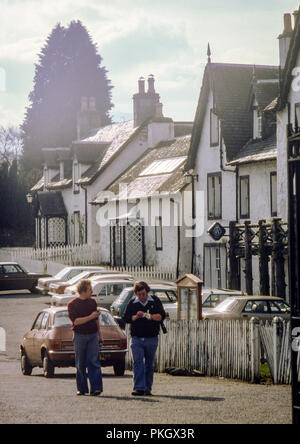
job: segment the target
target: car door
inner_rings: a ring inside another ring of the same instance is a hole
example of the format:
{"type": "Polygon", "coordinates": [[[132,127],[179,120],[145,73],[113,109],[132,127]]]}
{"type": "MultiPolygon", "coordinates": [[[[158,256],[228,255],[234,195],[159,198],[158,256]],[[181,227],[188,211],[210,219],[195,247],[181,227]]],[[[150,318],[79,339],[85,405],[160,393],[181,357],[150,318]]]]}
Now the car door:
{"type": "Polygon", "coordinates": [[[29,282],[28,281],[27,275],[25,274],[21,268],[16,265],[12,264],[6,264],[8,265],[3,265],[4,279],[5,284],[5,290],[17,290],[28,289],[29,282]]]}
{"type": "Polygon", "coordinates": [[[48,312],[44,312],[44,316],[41,318],[40,322],[37,327],[37,331],[33,339],[34,355],[35,355],[37,360],[41,360],[41,348],[45,341],[45,336],[47,335],[48,331],[47,326],[48,328],[48,322],[50,315],[48,312]]]}
{"type": "Polygon", "coordinates": [[[249,300],[245,303],[244,308],[242,312],[242,319],[250,319],[253,317],[255,317],[262,321],[267,321],[271,319],[271,315],[270,313],[268,304],[266,300],[261,300],[257,299],[259,300],[249,300]]]}
{"type": "Polygon", "coordinates": [[[24,338],[24,345],[26,354],[29,360],[34,361],[38,360],[35,349],[35,343],[36,335],[38,334],[41,323],[44,316],[45,312],[40,312],[42,313],[39,313],[35,320],[33,325],[31,331],[26,334],[24,338]]]}

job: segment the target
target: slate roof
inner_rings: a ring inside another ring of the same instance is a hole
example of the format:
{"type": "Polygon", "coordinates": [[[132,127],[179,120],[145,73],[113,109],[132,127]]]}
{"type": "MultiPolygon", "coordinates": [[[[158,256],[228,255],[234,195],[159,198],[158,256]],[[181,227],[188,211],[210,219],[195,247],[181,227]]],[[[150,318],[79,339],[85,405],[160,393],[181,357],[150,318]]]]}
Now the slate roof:
{"type": "Polygon", "coordinates": [[[253,130],[253,119],[252,112],[249,108],[249,96],[252,88],[253,72],[258,80],[275,79],[279,77],[279,71],[278,67],[272,66],[227,64],[219,63],[207,63],[205,70],[200,95],[196,112],[190,150],[189,159],[186,165],[186,171],[194,168],[197,152],[201,137],[210,89],[211,88],[213,92],[215,105],[215,111],[220,120],[222,136],[224,140],[226,148],[226,156],[228,162],[232,161],[237,155],[240,149],[251,139],[253,130]]]}
{"type": "Polygon", "coordinates": [[[130,121],[112,124],[99,129],[95,133],[80,142],[92,142],[96,143],[101,142],[107,142],[108,147],[104,155],[101,155],[99,159],[85,172],[77,183],[82,184],[90,184],[110,162],[132,139],[140,130],[143,125],[139,127],[134,127],[134,121],[130,119],[130,121]]]}
{"type": "Polygon", "coordinates": [[[253,91],[258,104],[258,107],[260,111],[264,111],[274,100],[276,98],[279,96],[279,80],[278,78],[275,82],[271,80],[272,81],[259,81],[254,83],[253,87],[253,91]]]}
{"type": "MultiPolygon", "coordinates": [[[[119,200],[124,198],[124,195],[119,194],[121,184],[128,184],[127,192],[128,192],[127,198],[136,198],[149,197],[157,193],[175,194],[181,190],[186,186],[184,175],[184,167],[187,157],[190,145],[191,136],[190,135],[159,143],[155,148],[148,149],[135,164],[131,167],[113,183],[106,189],[115,194],[115,198],[109,200],[119,200]],[[147,176],[140,175],[154,161],[174,158],[176,157],[184,157],[184,161],[175,170],[170,173],[155,174],[147,176]]],[[[98,196],[91,203],[96,204],[102,203],[101,191],[98,196]]]]}
{"type": "Polygon", "coordinates": [[[294,78],[292,74],[293,69],[296,65],[297,59],[299,53],[300,45],[300,7],[299,7],[294,29],[292,36],[288,54],[285,66],[281,74],[280,95],[277,107],[277,110],[282,110],[286,106],[290,89],[291,84],[294,78]]]}
{"type": "Polygon", "coordinates": [[[229,162],[229,165],[234,165],[254,162],[270,160],[273,160],[277,158],[277,147],[276,134],[274,134],[266,139],[250,140],[239,152],[237,156],[233,161],[229,162]]]}
{"type": "Polygon", "coordinates": [[[60,191],[52,192],[47,191],[45,192],[38,192],[37,196],[38,198],[38,203],[41,214],[44,217],[62,217],[67,216],[67,212],[64,203],[62,195],[60,191]]]}

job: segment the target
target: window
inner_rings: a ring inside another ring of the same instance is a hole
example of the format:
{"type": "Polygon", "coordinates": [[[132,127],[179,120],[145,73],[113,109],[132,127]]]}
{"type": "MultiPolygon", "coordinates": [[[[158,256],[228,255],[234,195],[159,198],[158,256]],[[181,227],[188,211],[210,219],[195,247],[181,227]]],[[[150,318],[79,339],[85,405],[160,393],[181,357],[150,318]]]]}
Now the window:
{"type": "Polygon", "coordinates": [[[208,219],[212,220],[217,219],[222,219],[222,209],[221,200],[222,192],[221,173],[215,173],[213,174],[208,174],[208,183],[207,187],[208,191],[208,219]]]}
{"type": "Polygon", "coordinates": [[[250,217],[250,181],[249,176],[244,176],[240,177],[240,217],[241,219],[245,219],[250,217]]]}
{"type": "Polygon", "coordinates": [[[43,318],[45,314],[45,312],[43,312],[39,314],[36,320],[32,329],[37,330],[39,330],[41,327],[41,323],[43,318]]]}
{"type": "Polygon", "coordinates": [[[251,300],[247,302],[247,303],[244,310],[245,313],[251,313],[256,314],[254,313],[262,314],[266,313],[265,314],[269,313],[269,308],[267,302],[268,301],[264,301],[260,300],[256,301],[251,300]]]}
{"type": "Polygon", "coordinates": [[[276,217],[277,215],[277,174],[276,172],[272,172],[270,176],[271,203],[271,215],[272,217],[276,217]]]}
{"type": "Polygon", "coordinates": [[[74,194],[78,194],[80,191],[80,186],[75,183],[80,179],[80,169],[78,161],[75,160],[73,164],[73,192],[74,194]]]}
{"type": "Polygon", "coordinates": [[[40,329],[41,327],[41,329],[45,329],[47,328],[47,324],[49,317],[49,313],[46,313],[42,320],[41,325],[40,329]]]}
{"type": "Polygon", "coordinates": [[[17,266],[13,265],[4,265],[3,268],[5,274],[13,274],[22,273],[22,272],[17,266]]]}
{"type": "Polygon", "coordinates": [[[295,106],[295,130],[297,133],[300,129],[300,103],[296,103],[295,106]]]}
{"type": "Polygon", "coordinates": [[[162,217],[156,217],[155,220],[155,240],[156,250],[158,251],[162,251],[163,249],[163,242],[162,223],[162,217]]]}
{"type": "Polygon", "coordinates": [[[210,111],[210,146],[218,146],[219,144],[219,121],[218,117],[214,112],[212,108],[210,111]]]}
{"type": "Polygon", "coordinates": [[[258,113],[258,138],[262,138],[263,124],[263,118],[261,114],[262,113],[258,113]]]}

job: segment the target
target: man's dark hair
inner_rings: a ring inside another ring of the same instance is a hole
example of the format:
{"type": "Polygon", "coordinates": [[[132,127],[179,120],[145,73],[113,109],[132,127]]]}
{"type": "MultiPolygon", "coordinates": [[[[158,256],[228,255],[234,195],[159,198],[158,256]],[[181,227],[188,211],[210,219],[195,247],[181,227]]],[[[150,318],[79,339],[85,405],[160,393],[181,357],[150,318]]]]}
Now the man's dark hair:
{"type": "Polygon", "coordinates": [[[147,294],[151,290],[149,286],[146,282],[142,281],[138,281],[140,282],[136,282],[133,289],[134,293],[136,294],[141,291],[144,290],[146,290],[147,294]]]}

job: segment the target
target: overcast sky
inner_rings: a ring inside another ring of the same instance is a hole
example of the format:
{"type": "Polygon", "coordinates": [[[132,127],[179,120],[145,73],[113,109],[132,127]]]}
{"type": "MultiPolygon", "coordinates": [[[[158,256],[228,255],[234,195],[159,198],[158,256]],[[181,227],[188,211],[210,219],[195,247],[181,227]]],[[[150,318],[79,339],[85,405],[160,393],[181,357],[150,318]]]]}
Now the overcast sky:
{"type": "Polygon", "coordinates": [[[300,6],[295,0],[226,0],[79,0],[0,0],[0,125],[22,123],[25,107],[28,103],[28,95],[32,88],[35,62],[40,49],[54,26],[59,22],[66,26],[72,20],[81,20],[88,30],[103,59],[103,64],[108,70],[108,75],[114,87],[113,95],[116,117],[130,118],[132,111],[132,96],[137,90],[137,78],[154,74],[156,81],[156,90],[161,96],[165,116],[180,120],[193,120],[200,89],[204,67],[207,59],[206,53],[208,40],[211,45],[213,62],[222,62],[278,65],[279,61],[277,36],[283,31],[283,13],[292,12],[300,6]]]}

